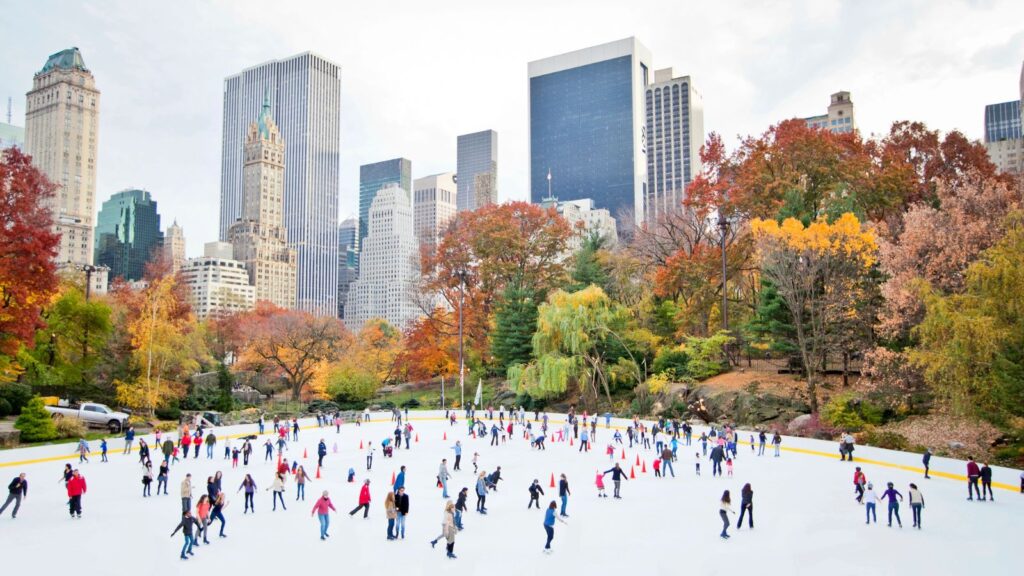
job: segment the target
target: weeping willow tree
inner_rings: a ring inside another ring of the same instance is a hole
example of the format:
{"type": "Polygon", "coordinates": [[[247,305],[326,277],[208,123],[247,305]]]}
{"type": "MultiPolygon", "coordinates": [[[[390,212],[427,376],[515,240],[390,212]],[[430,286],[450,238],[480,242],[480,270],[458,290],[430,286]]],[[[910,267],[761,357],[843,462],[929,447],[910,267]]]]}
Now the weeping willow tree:
{"type": "Polygon", "coordinates": [[[509,381],[521,392],[536,398],[551,398],[563,395],[573,387],[577,388],[586,402],[595,402],[602,391],[611,403],[609,377],[605,363],[609,344],[614,342],[625,348],[619,334],[626,325],[628,317],[627,311],[615,303],[598,287],[592,285],[579,291],[568,293],[560,290],[553,293],[538,309],[537,329],[532,340],[534,360],[527,365],[517,364],[510,367],[507,373],[509,381]]]}

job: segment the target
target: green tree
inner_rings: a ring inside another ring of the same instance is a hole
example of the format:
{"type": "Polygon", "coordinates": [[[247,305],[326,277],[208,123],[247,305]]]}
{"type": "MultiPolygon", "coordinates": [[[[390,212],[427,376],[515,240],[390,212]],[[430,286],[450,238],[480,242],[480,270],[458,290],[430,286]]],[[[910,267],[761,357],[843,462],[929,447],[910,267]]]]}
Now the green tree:
{"type": "Polygon", "coordinates": [[[15,428],[21,431],[21,440],[28,442],[48,441],[58,438],[58,432],[49,412],[46,411],[41,398],[37,397],[29,401],[22,411],[15,423],[15,428]]]}
{"type": "Polygon", "coordinates": [[[571,276],[572,283],[569,289],[573,291],[583,289],[590,285],[605,287],[608,282],[608,273],[604,270],[598,254],[605,248],[606,239],[595,231],[585,237],[580,248],[575,254],[571,276]]]}
{"type": "Polygon", "coordinates": [[[231,393],[234,383],[234,376],[222,361],[217,367],[218,377],[217,383],[218,389],[218,396],[215,404],[216,410],[223,412],[230,412],[234,406],[233,398],[231,393]]]}
{"type": "Polygon", "coordinates": [[[492,336],[492,353],[499,371],[504,373],[513,364],[525,364],[530,361],[532,352],[532,339],[537,325],[538,309],[534,292],[515,284],[509,284],[504,291],[502,302],[498,305],[495,315],[495,327],[492,336]]]}
{"type": "MultiPolygon", "coordinates": [[[[595,402],[602,390],[610,405],[611,399],[607,364],[609,347],[613,342],[623,346],[621,334],[627,326],[628,311],[611,301],[600,287],[591,286],[570,294],[559,289],[550,295],[547,302],[539,307],[537,329],[533,339],[533,350],[536,360],[527,365],[515,365],[508,370],[509,380],[516,384],[520,393],[525,392],[536,398],[548,398],[566,393],[571,382],[576,384],[584,399],[589,403],[595,402]]],[[[635,360],[633,366],[637,368],[636,383],[642,379],[635,360]]]]}
{"type": "Polygon", "coordinates": [[[748,336],[752,345],[758,349],[766,350],[774,354],[786,356],[799,353],[799,349],[796,343],[796,332],[791,315],[784,300],[780,297],[776,286],[768,279],[762,278],[758,304],[753,316],[743,329],[748,336]]]}

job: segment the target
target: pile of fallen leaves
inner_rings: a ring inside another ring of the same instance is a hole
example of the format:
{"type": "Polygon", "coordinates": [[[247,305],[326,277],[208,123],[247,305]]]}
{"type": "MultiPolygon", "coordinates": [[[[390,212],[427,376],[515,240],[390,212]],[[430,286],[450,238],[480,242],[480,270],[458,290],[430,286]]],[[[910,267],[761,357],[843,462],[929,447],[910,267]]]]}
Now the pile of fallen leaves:
{"type": "Polygon", "coordinates": [[[964,459],[968,456],[983,459],[991,454],[992,442],[1000,436],[1000,431],[991,424],[946,413],[934,413],[923,416],[913,416],[900,422],[886,425],[881,429],[903,435],[912,447],[928,447],[937,455],[954,457],[964,459]]]}

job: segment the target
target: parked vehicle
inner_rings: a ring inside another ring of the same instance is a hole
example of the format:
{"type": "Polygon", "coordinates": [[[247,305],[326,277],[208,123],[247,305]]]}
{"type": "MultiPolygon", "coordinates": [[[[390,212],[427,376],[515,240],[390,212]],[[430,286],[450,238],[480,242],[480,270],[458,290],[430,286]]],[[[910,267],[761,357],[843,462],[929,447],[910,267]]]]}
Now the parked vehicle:
{"type": "Polygon", "coordinates": [[[79,404],[70,402],[66,400],[60,400],[56,406],[45,406],[46,410],[51,413],[52,418],[75,418],[80,420],[89,427],[105,427],[115,434],[119,433],[128,426],[129,414],[115,411],[103,404],[87,402],[79,404]]]}

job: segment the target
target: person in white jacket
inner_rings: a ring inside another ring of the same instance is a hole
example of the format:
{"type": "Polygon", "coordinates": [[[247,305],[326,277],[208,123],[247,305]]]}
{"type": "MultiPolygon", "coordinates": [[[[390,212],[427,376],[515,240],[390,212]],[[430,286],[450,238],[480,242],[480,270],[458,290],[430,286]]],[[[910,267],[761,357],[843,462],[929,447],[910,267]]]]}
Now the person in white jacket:
{"type": "Polygon", "coordinates": [[[908,497],[913,517],[913,526],[921,530],[921,512],[924,506],[924,501],[923,496],[915,483],[910,483],[908,493],[908,497]]]}
{"type": "Polygon", "coordinates": [[[866,524],[870,524],[873,519],[876,524],[877,522],[877,515],[876,511],[880,498],[873,488],[873,483],[868,482],[862,499],[866,505],[866,524]]]}
{"type": "Polygon", "coordinates": [[[435,538],[431,540],[431,546],[436,548],[436,543],[443,538],[447,541],[446,549],[448,558],[455,559],[456,557],[453,553],[455,537],[457,530],[455,525],[454,516],[455,506],[452,500],[447,500],[444,509],[442,521],[442,533],[435,538]]]}

